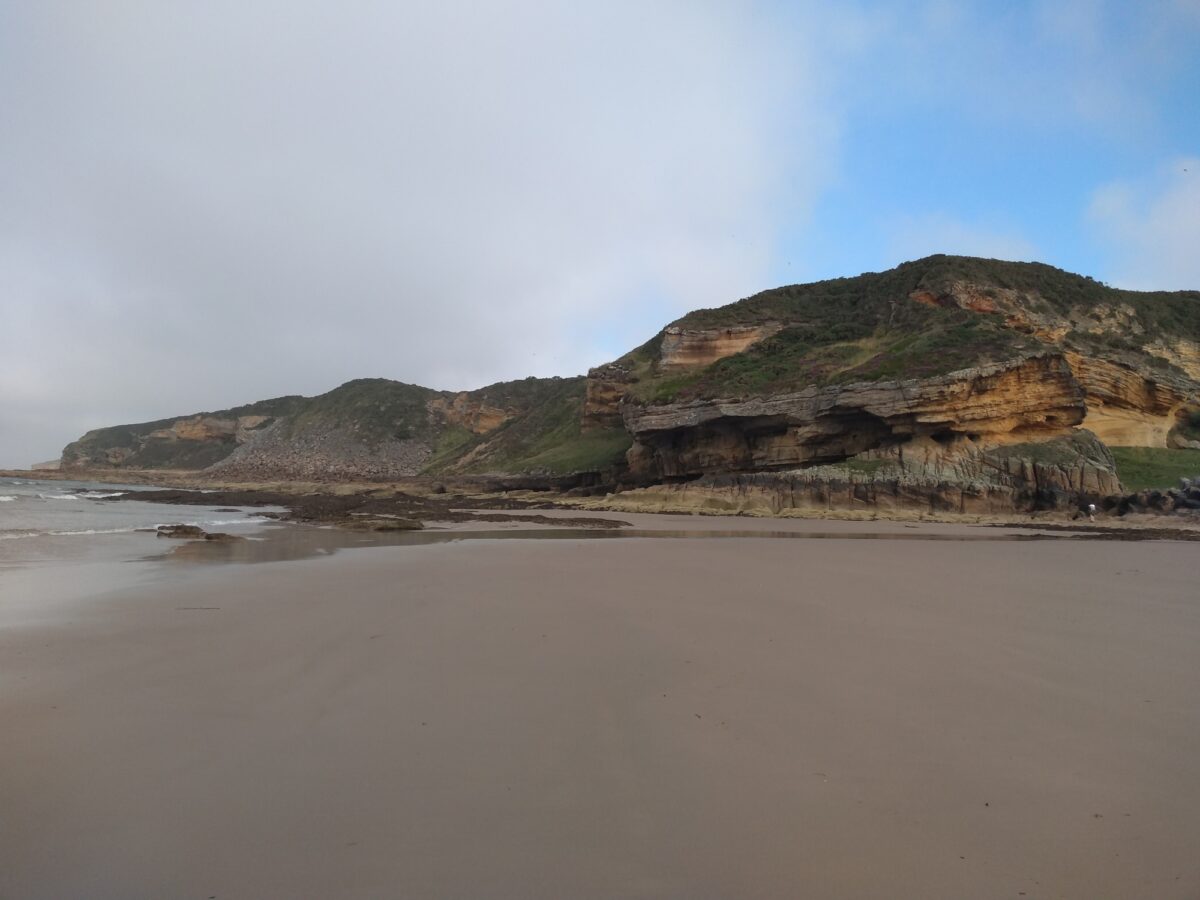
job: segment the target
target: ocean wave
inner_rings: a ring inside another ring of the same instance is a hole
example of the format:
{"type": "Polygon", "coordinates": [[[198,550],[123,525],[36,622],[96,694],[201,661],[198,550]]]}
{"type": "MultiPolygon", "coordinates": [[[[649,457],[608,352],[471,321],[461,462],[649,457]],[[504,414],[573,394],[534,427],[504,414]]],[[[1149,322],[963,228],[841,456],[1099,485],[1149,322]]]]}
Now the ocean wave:
{"type": "Polygon", "coordinates": [[[114,492],[87,492],[81,495],[85,499],[95,500],[121,496],[128,492],[122,491],[118,491],[114,492]]]}
{"type": "Polygon", "coordinates": [[[31,537],[37,537],[41,533],[32,531],[6,530],[0,530],[0,541],[5,540],[17,539],[31,537]]]}
{"type": "Polygon", "coordinates": [[[14,501],[18,498],[13,495],[0,495],[0,502],[9,502],[14,501]]]}
{"type": "Polygon", "coordinates": [[[69,536],[86,535],[107,534],[130,533],[137,531],[137,529],[129,527],[124,528],[102,529],[92,529],[69,531],[52,531],[46,533],[52,536],[69,536]]]}
{"type": "Polygon", "coordinates": [[[56,536],[78,536],[127,533],[133,533],[139,529],[126,527],[125,528],[103,529],[69,530],[46,531],[24,530],[0,531],[0,540],[6,540],[56,536]]]}
{"type": "Polygon", "coordinates": [[[44,494],[40,493],[37,495],[40,499],[51,500],[76,500],[80,499],[78,495],[74,494],[44,494]]]}

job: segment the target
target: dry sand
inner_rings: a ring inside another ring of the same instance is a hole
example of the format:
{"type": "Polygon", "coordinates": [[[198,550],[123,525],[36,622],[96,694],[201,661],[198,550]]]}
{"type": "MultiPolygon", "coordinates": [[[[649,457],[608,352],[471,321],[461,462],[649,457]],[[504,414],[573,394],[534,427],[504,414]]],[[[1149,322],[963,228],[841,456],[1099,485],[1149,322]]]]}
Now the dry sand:
{"type": "MultiPolygon", "coordinates": [[[[1200,895],[1200,547],[1183,543],[757,539],[495,540],[343,551],[331,557],[256,565],[137,564],[139,583],[105,590],[111,566],[10,574],[0,587],[0,897],[6,898],[1008,898],[1194,898],[1200,895]]],[[[879,524],[838,523],[836,529],[880,532],[879,524]]],[[[738,529],[747,523],[706,519],[704,528],[738,529]]]]}

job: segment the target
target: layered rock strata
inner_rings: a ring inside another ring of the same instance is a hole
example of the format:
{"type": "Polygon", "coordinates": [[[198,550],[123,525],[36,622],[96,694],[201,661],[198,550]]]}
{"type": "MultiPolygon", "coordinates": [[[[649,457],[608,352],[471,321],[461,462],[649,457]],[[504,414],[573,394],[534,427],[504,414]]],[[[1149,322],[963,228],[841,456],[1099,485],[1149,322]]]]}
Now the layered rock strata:
{"type": "Polygon", "coordinates": [[[658,405],[623,404],[624,423],[636,440],[628,458],[636,476],[673,478],[724,471],[780,469],[837,461],[926,434],[946,441],[959,434],[994,444],[1065,433],[1083,421],[1086,410],[1083,391],[1061,354],[1041,354],[1005,363],[961,371],[929,379],[809,387],[794,393],[734,400],[698,400],[658,405]]]}
{"type": "Polygon", "coordinates": [[[906,454],[901,447],[847,464],[819,466],[793,471],[716,473],[685,482],[667,483],[630,491],[619,498],[633,508],[777,515],[788,510],[816,512],[843,510],[886,513],[900,510],[945,514],[983,515],[1034,511],[1075,509],[1121,492],[1110,453],[1088,432],[1077,432],[1047,442],[987,450],[971,445],[966,438],[953,450],[906,454]]]}
{"type": "Polygon", "coordinates": [[[634,378],[628,369],[616,363],[612,363],[588,370],[581,424],[581,428],[585,433],[624,425],[620,403],[634,378]]]}
{"type": "Polygon", "coordinates": [[[754,325],[741,325],[712,329],[688,329],[677,326],[668,326],[663,333],[659,365],[662,372],[666,373],[704,366],[741,352],[760,341],[779,332],[783,326],[778,321],[754,325]]]}
{"type": "Polygon", "coordinates": [[[1066,357],[1073,373],[1085,391],[1087,410],[1084,425],[1106,443],[1115,446],[1167,447],[1169,435],[1178,423],[1180,415],[1194,400],[1194,396],[1182,388],[1163,379],[1150,377],[1129,367],[1099,358],[1088,358],[1076,353],[1067,353],[1066,357]]]}
{"type": "Polygon", "coordinates": [[[474,434],[484,434],[494,430],[512,418],[516,414],[512,410],[495,407],[475,398],[469,392],[461,392],[449,397],[441,396],[433,398],[428,402],[427,406],[431,414],[440,418],[448,424],[462,427],[474,434]]]}

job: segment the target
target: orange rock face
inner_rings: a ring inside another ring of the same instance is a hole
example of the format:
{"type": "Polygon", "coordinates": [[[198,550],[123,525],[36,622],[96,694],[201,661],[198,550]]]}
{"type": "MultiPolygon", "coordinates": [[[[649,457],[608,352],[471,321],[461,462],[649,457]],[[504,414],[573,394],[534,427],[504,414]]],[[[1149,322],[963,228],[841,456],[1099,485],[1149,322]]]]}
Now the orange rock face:
{"type": "Polygon", "coordinates": [[[993,445],[1066,435],[1085,418],[1084,392],[1062,355],[1049,353],[920,380],[813,387],[792,393],[742,400],[701,400],[623,408],[626,426],[638,442],[629,457],[631,465],[643,467],[642,475],[676,477],[724,471],[791,468],[845,458],[911,441],[915,437],[936,437],[948,442],[961,435],[993,445]]]}
{"type": "Polygon", "coordinates": [[[1169,433],[1176,424],[1180,413],[1188,406],[1188,395],[1168,383],[1150,378],[1128,367],[1105,360],[1067,352],[1066,357],[1076,378],[1085,390],[1087,414],[1083,424],[1107,444],[1117,446],[1167,447],[1169,433]]]}
{"type": "Polygon", "coordinates": [[[667,328],[663,337],[659,369],[664,372],[678,371],[708,365],[718,360],[741,352],[761,340],[777,333],[783,326],[779,323],[769,323],[761,325],[737,326],[718,329],[688,330],[672,326],[667,328]]]}
{"type": "Polygon", "coordinates": [[[618,365],[612,364],[590,369],[588,375],[581,424],[581,431],[588,432],[609,428],[621,427],[623,423],[620,407],[620,402],[626,391],[631,378],[629,372],[618,365]]]}
{"type": "Polygon", "coordinates": [[[428,402],[430,411],[441,416],[448,424],[461,426],[475,434],[484,434],[494,430],[512,417],[511,411],[490,406],[472,399],[468,393],[462,392],[450,398],[438,397],[428,402]]]}

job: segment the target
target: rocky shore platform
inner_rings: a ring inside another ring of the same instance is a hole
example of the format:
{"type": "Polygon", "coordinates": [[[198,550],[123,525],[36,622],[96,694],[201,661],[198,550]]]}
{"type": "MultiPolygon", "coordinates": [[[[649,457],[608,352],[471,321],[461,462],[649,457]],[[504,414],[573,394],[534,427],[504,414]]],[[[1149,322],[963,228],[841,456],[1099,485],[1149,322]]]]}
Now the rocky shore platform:
{"type": "Polygon", "coordinates": [[[210,489],[190,489],[170,488],[142,491],[105,498],[104,502],[119,502],[124,499],[167,504],[248,508],[259,507],[284,507],[286,513],[260,512],[261,517],[288,522],[336,525],[357,530],[378,531],[418,530],[427,522],[450,523],[478,522],[489,523],[517,522],[561,527],[617,528],[625,524],[617,520],[584,516],[568,518],[531,515],[527,510],[559,507],[553,500],[526,496],[519,498],[498,494],[468,495],[448,492],[443,488],[437,493],[408,492],[396,487],[373,487],[355,490],[314,490],[312,485],[291,485],[290,487],[210,489]]]}

